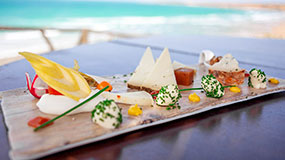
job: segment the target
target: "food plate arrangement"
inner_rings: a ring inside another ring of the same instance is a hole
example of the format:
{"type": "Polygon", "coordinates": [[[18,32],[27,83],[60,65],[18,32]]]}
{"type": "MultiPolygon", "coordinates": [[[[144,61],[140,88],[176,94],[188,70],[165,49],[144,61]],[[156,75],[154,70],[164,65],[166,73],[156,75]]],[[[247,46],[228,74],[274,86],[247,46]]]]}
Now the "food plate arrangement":
{"type": "Polygon", "coordinates": [[[248,72],[238,67],[238,63],[230,54],[223,57],[215,57],[210,51],[206,51],[201,54],[199,64],[188,66],[171,60],[168,50],[164,50],[158,60],[154,61],[149,47],[145,53],[134,73],[123,75],[116,75],[100,77],[81,73],[76,62],[74,69],[64,68],[58,64],[40,57],[33,57],[33,54],[23,54],[36,70],[37,75],[34,79],[33,83],[29,83],[30,79],[27,75],[28,89],[23,88],[1,92],[2,101],[1,105],[8,131],[8,135],[11,147],[10,155],[12,159],[29,159],[38,158],[71,148],[106,139],[122,134],[171,121],[235,103],[274,93],[285,91],[285,80],[271,77],[256,68],[248,72]],[[46,68],[39,67],[43,62],[53,70],[61,70],[62,76],[52,73],[46,68]],[[34,118],[39,116],[47,119],[36,127],[34,118]],[[39,126],[56,117],[60,117],[40,129],[39,126]],[[100,92],[98,96],[86,103],[86,99],[100,92]],[[83,105],[67,113],[65,112],[84,102],[83,105]],[[107,88],[111,92],[102,92],[107,88]],[[65,81],[67,76],[73,77],[65,81]],[[65,88],[62,84],[69,86],[65,88]]]}

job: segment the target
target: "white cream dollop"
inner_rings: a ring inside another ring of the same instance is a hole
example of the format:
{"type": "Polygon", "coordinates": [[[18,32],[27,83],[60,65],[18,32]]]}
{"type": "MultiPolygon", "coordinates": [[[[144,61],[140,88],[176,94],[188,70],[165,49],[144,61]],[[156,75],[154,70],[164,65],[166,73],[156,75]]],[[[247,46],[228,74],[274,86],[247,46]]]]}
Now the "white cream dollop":
{"type": "Polygon", "coordinates": [[[266,77],[265,73],[260,70],[254,69],[253,68],[250,72],[249,80],[248,81],[248,85],[253,88],[259,89],[262,88],[266,88],[266,77]]]}
{"type": "Polygon", "coordinates": [[[230,54],[225,54],[227,55],[224,55],[222,59],[218,62],[209,67],[209,69],[214,70],[229,72],[236,72],[241,70],[239,66],[239,64],[237,60],[230,54]]]}
{"type": "Polygon", "coordinates": [[[201,85],[205,92],[206,92],[206,96],[215,98],[219,98],[223,96],[225,93],[224,94],[224,89],[221,83],[212,75],[205,75],[207,76],[203,76],[201,80],[201,85]]]}
{"type": "Polygon", "coordinates": [[[98,103],[95,108],[92,112],[92,121],[105,128],[112,129],[119,127],[119,126],[122,122],[122,117],[121,110],[116,104],[114,101],[115,100],[105,100],[98,103]]]}
{"type": "MultiPolygon", "coordinates": [[[[62,114],[63,113],[89,98],[91,96],[95,94],[98,90],[92,90],[92,91],[89,96],[83,99],[81,99],[78,101],[76,101],[66,96],[60,95],[56,95],[44,94],[40,99],[37,104],[37,105],[41,112],[49,114],[58,115],[62,114]]],[[[100,95],[95,98],[91,100],[87,103],[78,108],[67,115],[69,115],[84,112],[91,112],[97,104],[101,101],[105,99],[105,98],[100,95]]]]}
{"type": "Polygon", "coordinates": [[[156,104],[162,106],[174,105],[181,97],[179,90],[177,85],[173,84],[165,86],[163,86],[160,90],[157,96],[156,100],[156,104]]]}

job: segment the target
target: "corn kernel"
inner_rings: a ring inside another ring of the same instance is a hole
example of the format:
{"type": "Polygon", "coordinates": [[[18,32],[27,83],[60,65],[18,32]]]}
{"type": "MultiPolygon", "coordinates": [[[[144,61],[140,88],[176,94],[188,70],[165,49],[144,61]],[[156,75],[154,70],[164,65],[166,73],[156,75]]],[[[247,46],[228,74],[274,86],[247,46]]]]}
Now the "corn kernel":
{"type": "Polygon", "coordinates": [[[200,97],[195,93],[192,94],[191,94],[188,96],[189,100],[189,101],[194,102],[199,102],[200,101],[200,97]]]}
{"type": "Polygon", "coordinates": [[[231,87],[230,90],[232,92],[237,93],[241,92],[240,88],[238,87],[231,87]]]}
{"type": "Polygon", "coordinates": [[[137,116],[141,114],[142,114],[142,112],[141,108],[139,108],[137,104],[133,106],[131,106],[128,110],[128,114],[133,116],[137,116]]]}
{"type": "Polygon", "coordinates": [[[279,84],[279,81],[275,78],[271,78],[270,77],[269,82],[275,84],[279,84]]]}

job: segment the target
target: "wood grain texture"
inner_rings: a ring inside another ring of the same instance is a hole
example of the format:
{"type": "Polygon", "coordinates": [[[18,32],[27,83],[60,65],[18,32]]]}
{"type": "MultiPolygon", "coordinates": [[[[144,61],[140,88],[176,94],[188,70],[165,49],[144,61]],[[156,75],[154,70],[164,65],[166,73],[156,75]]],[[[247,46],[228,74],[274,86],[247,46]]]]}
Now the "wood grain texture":
{"type": "MultiPolygon", "coordinates": [[[[6,124],[8,128],[8,132],[11,149],[10,155],[14,159],[25,159],[36,158],[53,153],[77,146],[112,137],[112,136],[150,126],[152,124],[158,124],[163,123],[190,115],[189,113],[196,113],[205,111],[219,106],[219,107],[227,104],[249,99],[252,97],[273,92],[285,90],[285,80],[279,78],[280,82],[278,85],[268,84],[267,89],[258,90],[247,87],[247,80],[242,86],[242,93],[233,93],[226,89],[226,95],[219,99],[209,98],[199,91],[195,91],[201,98],[200,103],[190,103],[187,96],[194,91],[182,92],[183,97],[179,102],[181,106],[180,110],[176,109],[168,111],[163,107],[140,106],[143,108],[143,114],[138,117],[128,116],[127,110],[130,105],[118,104],[122,108],[123,120],[122,125],[117,129],[113,130],[105,129],[92,123],[90,117],[90,113],[82,113],[64,117],[55,122],[55,124],[49,127],[43,129],[38,132],[33,132],[32,128],[27,126],[27,122],[32,118],[38,116],[53,118],[55,116],[43,114],[37,109],[36,104],[38,100],[33,98],[25,89],[19,89],[7,91],[1,93],[2,99],[2,107],[6,124]]],[[[114,92],[133,91],[126,87],[124,80],[128,80],[129,76],[115,75],[116,78],[109,78],[114,88],[114,92]]],[[[207,69],[203,66],[199,66],[197,69],[197,75],[193,84],[191,87],[196,87],[200,86],[200,80],[202,75],[206,74],[207,69]]],[[[185,86],[180,86],[180,88],[185,88],[185,86]]]]}

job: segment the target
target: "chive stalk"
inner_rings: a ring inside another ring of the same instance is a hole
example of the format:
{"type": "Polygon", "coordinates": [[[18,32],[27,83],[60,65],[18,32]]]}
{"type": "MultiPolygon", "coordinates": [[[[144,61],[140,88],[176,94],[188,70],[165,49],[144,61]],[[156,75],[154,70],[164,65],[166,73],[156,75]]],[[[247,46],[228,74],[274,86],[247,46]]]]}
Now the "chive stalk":
{"type": "Polygon", "coordinates": [[[179,91],[181,92],[182,91],[195,90],[200,90],[204,88],[188,88],[186,89],[180,89],[179,91]]]}
{"type": "Polygon", "coordinates": [[[101,90],[96,93],[95,94],[84,101],[72,108],[60,115],[44,123],[38,127],[33,130],[36,131],[37,131],[42,128],[53,122],[58,119],[62,117],[76,109],[88,102],[93,99],[99,95],[107,89],[110,87],[108,86],[105,87],[101,90]]]}
{"type": "MultiPolygon", "coordinates": [[[[197,90],[201,90],[204,88],[188,88],[184,89],[182,89],[178,90],[181,92],[182,91],[197,90]]],[[[231,85],[233,86],[222,86],[225,88],[236,87],[236,85],[231,85]]],[[[152,97],[159,95],[157,94],[152,94],[152,97]]]]}
{"type": "MultiPolygon", "coordinates": [[[[178,91],[182,91],[195,90],[202,90],[204,88],[188,88],[186,89],[181,89],[178,91]]],[[[234,85],[230,86],[223,86],[223,88],[224,88],[237,87],[234,85]]]]}

